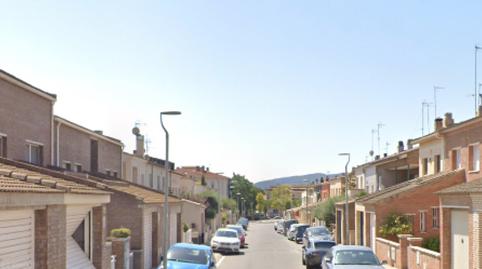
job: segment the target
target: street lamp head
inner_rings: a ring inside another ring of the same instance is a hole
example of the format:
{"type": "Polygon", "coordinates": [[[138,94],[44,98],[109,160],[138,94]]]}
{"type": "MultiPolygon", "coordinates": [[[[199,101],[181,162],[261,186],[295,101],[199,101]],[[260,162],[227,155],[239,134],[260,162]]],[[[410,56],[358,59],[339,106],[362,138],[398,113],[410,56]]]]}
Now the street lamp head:
{"type": "Polygon", "coordinates": [[[235,194],[238,196],[240,196],[242,194],[238,192],[238,193],[235,194]]]}
{"type": "Polygon", "coordinates": [[[350,156],[350,153],[340,153],[337,155],[342,156],[350,156]]]}
{"type": "Polygon", "coordinates": [[[161,112],[161,115],[179,115],[182,113],[179,111],[165,111],[161,112]]]}

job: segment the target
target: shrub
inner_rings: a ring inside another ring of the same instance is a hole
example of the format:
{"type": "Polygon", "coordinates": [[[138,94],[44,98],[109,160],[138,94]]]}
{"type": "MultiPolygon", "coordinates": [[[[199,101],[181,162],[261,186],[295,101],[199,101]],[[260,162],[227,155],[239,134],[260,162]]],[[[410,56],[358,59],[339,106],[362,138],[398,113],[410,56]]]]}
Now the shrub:
{"type": "Polygon", "coordinates": [[[406,216],[399,215],[395,213],[391,213],[393,214],[388,215],[383,225],[382,224],[379,231],[382,236],[385,237],[395,236],[399,234],[407,234],[412,232],[412,225],[410,222],[409,218],[406,216]]]}
{"type": "Polygon", "coordinates": [[[189,226],[185,223],[183,223],[183,231],[186,232],[189,230],[189,226]]]}
{"type": "Polygon", "coordinates": [[[440,239],[437,237],[432,237],[425,239],[422,243],[422,247],[436,252],[440,252],[440,239]]]}
{"type": "Polygon", "coordinates": [[[131,230],[127,228],[119,228],[115,229],[112,229],[110,233],[111,237],[118,238],[126,238],[130,236],[131,234],[131,230]]]}

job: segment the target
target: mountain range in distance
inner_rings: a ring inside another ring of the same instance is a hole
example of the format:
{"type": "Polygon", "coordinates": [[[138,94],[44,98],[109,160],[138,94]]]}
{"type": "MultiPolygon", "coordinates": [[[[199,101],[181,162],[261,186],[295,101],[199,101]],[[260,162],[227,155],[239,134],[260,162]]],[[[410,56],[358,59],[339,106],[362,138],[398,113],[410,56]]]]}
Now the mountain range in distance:
{"type": "MultiPolygon", "coordinates": [[[[295,176],[284,177],[266,180],[260,181],[254,184],[257,188],[265,190],[274,187],[281,185],[291,185],[289,186],[298,185],[304,185],[309,184],[318,180],[322,177],[325,178],[327,174],[323,173],[314,173],[310,174],[295,176]]],[[[341,174],[328,174],[328,177],[331,178],[341,174]]]]}

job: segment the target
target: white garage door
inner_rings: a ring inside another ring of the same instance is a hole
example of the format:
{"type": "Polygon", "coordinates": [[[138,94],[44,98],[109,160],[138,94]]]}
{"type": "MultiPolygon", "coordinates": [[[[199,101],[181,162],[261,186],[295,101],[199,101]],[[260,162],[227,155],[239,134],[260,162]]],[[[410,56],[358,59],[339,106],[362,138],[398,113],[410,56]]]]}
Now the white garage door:
{"type": "Polygon", "coordinates": [[[452,232],[451,236],[452,248],[452,269],[469,269],[468,257],[469,259],[468,234],[468,212],[459,210],[452,210],[451,218],[452,232]]]}
{"type": "Polygon", "coordinates": [[[18,211],[1,211],[0,216],[0,269],[34,268],[34,210],[20,210],[18,211]]]}
{"type": "Polygon", "coordinates": [[[72,269],[95,269],[92,263],[89,258],[86,254],[72,237],[77,228],[87,216],[91,208],[90,206],[67,206],[67,224],[66,228],[67,246],[67,268],[72,269]]]}
{"type": "Polygon", "coordinates": [[[144,229],[143,228],[144,245],[143,250],[144,248],[144,268],[147,269],[151,269],[152,267],[152,214],[152,210],[148,209],[144,209],[143,223],[144,229]]]}

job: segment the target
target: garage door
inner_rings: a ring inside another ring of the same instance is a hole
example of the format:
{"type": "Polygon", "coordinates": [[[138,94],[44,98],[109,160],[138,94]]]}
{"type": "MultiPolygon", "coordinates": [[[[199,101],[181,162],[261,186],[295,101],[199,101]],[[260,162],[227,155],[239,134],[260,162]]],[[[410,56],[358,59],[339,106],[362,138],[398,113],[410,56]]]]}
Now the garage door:
{"type": "MultiPolygon", "coordinates": [[[[82,223],[87,216],[91,208],[90,206],[67,206],[67,223],[66,227],[67,247],[67,268],[72,269],[95,269],[92,263],[84,250],[82,250],[78,243],[74,240],[72,236],[76,230],[82,223]]],[[[89,237],[91,232],[86,231],[89,237]]]]}
{"type": "Polygon", "coordinates": [[[452,269],[469,269],[468,257],[469,259],[468,234],[468,212],[459,210],[451,210],[451,221],[452,229],[451,233],[452,251],[452,269]]]}
{"type": "Polygon", "coordinates": [[[144,248],[144,268],[147,269],[151,269],[152,267],[152,226],[153,228],[152,221],[152,210],[150,209],[144,209],[143,223],[144,229],[143,228],[144,245],[143,250],[144,248]]]}
{"type": "Polygon", "coordinates": [[[22,210],[20,211],[1,211],[0,216],[0,269],[34,268],[34,210],[22,210]]]}

